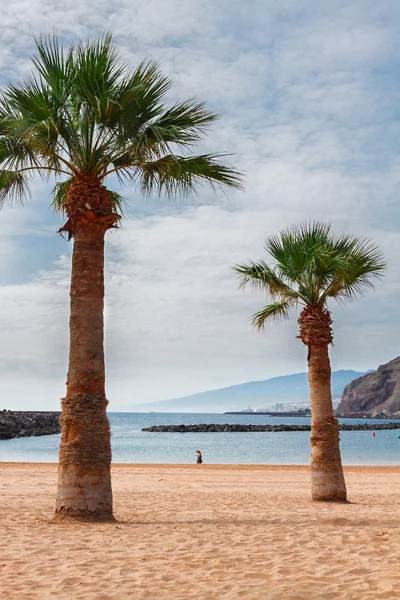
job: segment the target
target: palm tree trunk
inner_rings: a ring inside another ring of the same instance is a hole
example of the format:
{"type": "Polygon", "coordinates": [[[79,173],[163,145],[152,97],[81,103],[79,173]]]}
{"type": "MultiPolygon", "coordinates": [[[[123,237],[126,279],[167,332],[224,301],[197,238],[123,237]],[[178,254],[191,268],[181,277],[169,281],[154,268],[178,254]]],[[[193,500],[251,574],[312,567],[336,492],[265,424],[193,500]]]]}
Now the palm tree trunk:
{"type": "Polygon", "coordinates": [[[312,418],[311,433],[311,464],[312,496],[313,500],[325,500],[342,501],[346,500],[346,490],[339,446],[339,422],[334,418],[331,391],[331,370],[328,349],[328,344],[316,344],[308,343],[308,375],[312,418]]]}
{"type": "Polygon", "coordinates": [[[60,515],[80,519],[113,520],[110,467],[111,461],[110,428],[106,413],[104,348],[104,241],[106,227],[100,221],[81,219],[75,225],[70,295],[70,347],[66,397],[62,401],[62,413],[61,420],[62,430],[59,454],[59,472],[56,511],[60,515]]]}

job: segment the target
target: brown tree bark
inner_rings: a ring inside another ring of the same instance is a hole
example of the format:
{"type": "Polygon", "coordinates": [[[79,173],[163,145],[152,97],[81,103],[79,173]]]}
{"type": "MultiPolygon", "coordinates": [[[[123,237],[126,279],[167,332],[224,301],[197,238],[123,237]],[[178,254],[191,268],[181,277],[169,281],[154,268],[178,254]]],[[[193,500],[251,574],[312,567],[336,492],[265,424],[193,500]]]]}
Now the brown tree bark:
{"type": "Polygon", "coordinates": [[[328,347],[333,340],[331,326],[332,322],[329,311],[321,306],[308,306],[303,309],[299,319],[300,329],[300,337],[308,349],[308,374],[312,420],[311,429],[311,491],[313,500],[332,501],[346,501],[346,488],[340,452],[339,422],[334,418],[331,390],[331,370],[328,347]]]}
{"type": "Polygon", "coordinates": [[[62,429],[59,456],[59,469],[56,513],[64,517],[95,520],[112,520],[113,516],[110,468],[111,458],[110,429],[106,411],[104,345],[104,236],[112,221],[110,215],[105,219],[86,209],[86,214],[82,214],[65,228],[74,238],[70,295],[70,347],[66,397],[62,401],[61,425],[62,429]]]}
{"type": "Polygon", "coordinates": [[[311,483],[312,499],[317,500],[346,500],[346,489],[341,459],[339,441],[339,424],[333,413],[331,390],[331,370],[328,349],[328,345],[309,345],[308,364],[308,374],[310,393],[310,399],[312,419],[311,430],[311,483]]]}

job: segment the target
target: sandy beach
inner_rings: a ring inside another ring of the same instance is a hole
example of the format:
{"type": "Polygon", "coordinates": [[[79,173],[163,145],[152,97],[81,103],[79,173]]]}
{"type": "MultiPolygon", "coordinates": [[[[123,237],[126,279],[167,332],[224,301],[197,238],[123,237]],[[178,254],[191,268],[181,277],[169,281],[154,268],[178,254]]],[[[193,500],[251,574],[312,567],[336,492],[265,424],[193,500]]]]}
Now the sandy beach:
{"type": "Polygon", "coordinates": [[[346,504],[313,503],[309,496],[309,468],[296,466],[136,465],[113,465],[113,476],[116,524],[51,523],[55,495],[57,467],[53,464],[0,463],[0,599],[14,600],[89,600],[159,599],[184,600],[256,599],[271,600],[370,600],[400,598],[400,467],[349,467],[345,470],[350,502],[346,504]]]}

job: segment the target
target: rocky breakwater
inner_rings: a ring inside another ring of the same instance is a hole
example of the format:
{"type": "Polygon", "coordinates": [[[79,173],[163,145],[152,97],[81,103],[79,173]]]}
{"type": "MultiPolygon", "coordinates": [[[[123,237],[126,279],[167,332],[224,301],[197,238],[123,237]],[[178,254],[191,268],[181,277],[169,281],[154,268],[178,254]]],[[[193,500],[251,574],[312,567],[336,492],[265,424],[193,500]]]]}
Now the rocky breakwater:
{"type": "MultiPolygon", "coordinates": [[[[270,432],[311,431],[311,425],[285,425],[287,424],[275,425],[227,424],[195,424],[193,425],[157,425],[144,428],[141,431],[149,432],[195,433],[224,432],[270,432]]],[[[358,424],[340,424],[340,430],[345,431],[359,431],[364,430],[371,431],[400,429],[400,422],[386,422],[377,424],[364,423],[358,424]]]]}
{"type": "Polygon", "coordinates": [[[0,413],[0,440],[5,440],[19,437],[38,436],[55,434],[59,433],[61,428],[59,420],[60,416],[60,412],[29,412],[2,410],[0,413]]]}

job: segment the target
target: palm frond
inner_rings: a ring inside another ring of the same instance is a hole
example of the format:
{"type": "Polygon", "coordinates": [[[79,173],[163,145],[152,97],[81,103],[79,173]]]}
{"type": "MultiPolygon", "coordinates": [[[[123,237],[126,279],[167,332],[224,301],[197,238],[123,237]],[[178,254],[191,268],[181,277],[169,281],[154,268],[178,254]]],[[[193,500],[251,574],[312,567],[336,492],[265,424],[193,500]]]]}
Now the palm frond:
{"type": "Polygon", "coordinates": [[[100,101],[106,101],[108,97],[113,97],[119,81],[123,76],[126,71],[126,66],[121,60],[113,44],[111,34],[107,33],[99,36],[93,40],[88,40],[84,43],[80,42],[75,46],[73,53],[73,59],[71,68],[72,90],[76,101],[82,101],[91,106],[95,115],[98,111],[100,101]]]}
{"type": "Polygon", "coordinates": [[[162,113],[164,109],[163,99],[165,95],[172,85],[172,81],[160,71],[158,64],[153,61],[144,61],[131,73],[126,72],[116,86],[113,93],[99,99],[94,116],[99,126],[110,128],[119,136],[120,142],[125,143],[136,139],[140,132],[162,113]]]}
{"type": "Polygon", "coordinates": [[[44,159],[43,163],[55,169],[60,169],[67,164],[73,171],[71,160],[80,166],[79,158],[80,144],[78,133],[71,123],[71,119],[65,111],[65,99],[53,93],[37,79],[30,77],[19,85],[9,85],[4,92],[3,107],[7,112],[4,118],[5,137],[11,142],[23,143],[31,149],[31,154],[44,159]]]}
{"type": "Polygon", "coordinates": [[[118,192],[112,191],[108,189],[108,194],[112,201],[113,207],[114,212],[122,216],[124,216],[126,213],[127,206],[127,202],[125,198],[120,194],[118,192]]]}
{"type": "Polygon", "coordinates": [[[22,202],[29,193],[29,178],[28,174],[17,171],[0,170],[0,208],[7,200],[11,203],[14,201],[22,202]]]}
{"type": "Polygon", "coordinates": [[[364,295],[368,289],[374,288],[374,281],[382,278],[387,267],[380,249],[376,244],[365,238],[354,238],[348,241],[347,248],[346,261],[342,260],[341,268],[339,268],[324,292],[321,299],[324,301],[328,298],[333,298],[339,300],[347,299],[351,300],[360,295],[364,295]]]}
{"type": "MultiPolygon", "coordinates": [[[[35,71],[22,82],[6,86],[0,96],[0,167],[3,171],[3,194],[20,192],[28,178],[27,174],[17,177],[17,171],[34,171],[46,179],[50,173],[67,176],[66,181],[55,185],[53,207],[62,211],[70,178],[90,177],[99,181],[115,172],[121,181],[139,184],[144,194],[165,192],[168,196],[195,191],[199,184],[206,183],[212,186],[241,187],[241,175],[222,161],[223,155],[179,156],[174,153],[179,146],[186,151],[202,137],[206,128],[218,117],[206,109],[204,103],[191,99],[166,107],[165,97],[172,84],[171,80],[162,73],[157,63],[145,60],[135,70],[129,70],[116,51],[110,34],[103,34],[84,43],[80,42],[65,50],[55,35],[36,39],[37,52],[33,59],[35,71]]],[[[118,211],[123,207],[123,198],[111,191],[118,211]]]]}
{"type": "MultiPolygon", "coordinates": [[[[156,119],[149,121],[148,115],[139,114],[136,97],[132,115],[123,114],[123,119],[127,121],[118,138],[120,142],[114,155],[110,157],[105,154],[106,159],[105,166],[112,164],[114,169],[134,168],[137,164],[156,161],[166,156],[174,156],[174,146],[186,149],[191,148],[196,142],[200,141],[205,131],[219,116],[206,110],[204,103],[195,102],[191,100],[174,105],[170,110],[165,111],[156,119]]],[[[103,142],[97,146],[102,151],[103,142]]],[[[177,161],[182,157],[175,156],[177,161]]]]}
{"type": "Polygon", "coordinates": [[[160,194],[164,192],[167,196],[172,197],[180,193],[185,195],[192,191],[196,191],[198,184],[207,183],[214,189],[218,186],[224,185],[232,188],[241,189],[242,185],[241,174],[219,161],[222,155],[208,154],[190,157],[185,157],[173,155],[168,155],[156,161],[148,162],[138,165],[136,178],[139,182],[142,192],[147,195],[153,192],[160,194]]]}
{"type": "Polygon", "coordinates": [[[329,224],[316,222],[292,227],[267,238],[265,246],[273,261],[271,265],[262,260],[257,263],[252,262],[246,265],[236,265],[234,268],[240,277],[240,286],[252,284],[255,289],[266,292],[276,302],[268,305],[253,317],[253,324],[260,329],[270,316],[288,316],[288,307],[293,307],[298,304],[325,306],[327,301],[332,298],[338,301],[351,300],[374,286],[374,281],[382,277],[386,266],[383,256],[377,245],[367,239],[348,235],[334,235],[329,224]]]}
{"type": "Polygon", "coordinates": [[[251,318],[252,325],[256,327],[259,331],[265,329],[266,323],[272,320],[289,320],[291,311],[297,306],[297,302],[294,298],[290,300],[284,300],[267,305],[258,312],[254,314],[251,318]]]}
{"type": "Polygon", "coordinates": [[[288,286],[285,282],[279,275],[273,267],[269,267],[262,259],[258,262],[251,262],[245,265],[236,265],[232,268],[240,275],[239,280],[239,287],[244,287],[249,284],[257,291],[264,291],[272,298],[291,298],[296,296],[294,290],[288,286]]]}
{"type": "Polygon", "coordinates": [[[348,235],[336,235],[331,232],[331,225],[323,223],[316,222],[291,227],[277,235],[269,237],[266,242],[266,249],[276,261],[276,269],[282,278],[294,282],[299,291],[310,304],[323,304],[327,298],[337,296],[351,298],[360,293],[366,287],[372,287],[371,279],[377,276],[373,271],[378,270],[380,274],[384,267],[383,258],[378,248],[368,240],[348,235]]]}
{"type": "Polygon", "coordinates": [[[187,101],[175,104],[172,108],[166,111],[143,131],[142,137],[149,141],[151,146],[160,145],[163,150],[168,147],[167,145],[173,143],[185,147],[190,146],[199,141],[207,128],[218,119],[218,115],[205,109],[205,103],[200,103],[193,100],[187,101]]]}
{"type": "Polygon", "coordinates": [[[63,103],[69,90],[68,75],[67,69],[68,59],[66,62],[63,46],[59,44],[57,35],[53,35],[47,37],[41,36],[35,40],[36,48],[37,46],[38,56],[33,56],[32,61],[39,75],[48,86],[48,90],[52,96],[58,96],[57,100],[61,103],[63,103]]]}
{"type": "Polygon", "coordinates": [[[59,212],[65,215],[66,209],[66,205],[65,205],[69,189],[74,182],[74,178],[72,177],[60,182],[57,182],[53,188],[52,192],[53,200],[51,204],[55,212],[59,212]]]}
{"type": "Polygon", "coordinates": [[[267,251],[275,260],[278,268],[282,275],[294,280],[299,280],[303,275],[311,261],[315,258],[315,254],[324,248],[330,231],[330,225],[315,222],[310,224],[302,224],[298,226],[292,226],[277,235],[270,236],[265,243],[265,247],[267,251]]]}
{"type": "Polygon", "coordinates": [[[15,170],[32,166],[36,167],[40,165],[32,144],[19,137],[5,136],[0,136],[0,163],[5,170],[15,170]]]}

